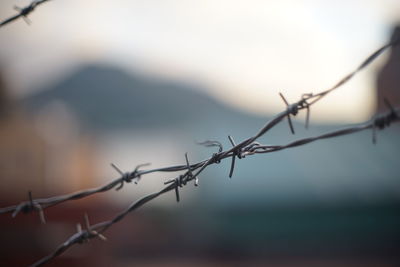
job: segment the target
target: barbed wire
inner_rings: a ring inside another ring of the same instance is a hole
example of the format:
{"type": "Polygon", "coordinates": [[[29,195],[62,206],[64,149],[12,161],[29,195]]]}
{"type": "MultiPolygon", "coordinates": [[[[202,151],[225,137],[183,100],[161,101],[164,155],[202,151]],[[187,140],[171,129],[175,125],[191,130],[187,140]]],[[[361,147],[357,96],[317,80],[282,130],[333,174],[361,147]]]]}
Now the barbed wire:
{"type": "MultiPolygon", "coordinates": [[[[309,94],[303,94],[300,100],[291,105],[280,92],[280,95],[287,106],[287,109],[278,114],[268,122],[264,127],[260,129],[256,135],[245,140],[238,144],[235,143],[232,137],[228,137],[232,145],[231,149],[224,151],[221,143],[214,141],[207,141],[199,144],[209,147],[214,146],[219,147],[219,152],[211,156],[217,159],[215,163],[219,163],[219,161],[228,157],[232,158],[231,170],[228,176],[232,176],[236,157],[240,158],[238,152],[255,141],[280,122],[287,116],[288,122],[292,133],[294,133],[294,128],[290,116],[296,116],[299,111],[303,109],[307,111],[305,124],[307,129],[309,125],[310,111],[310,106],[314,104],[329,93],[343,85],[347,82],[358,72],[367,66],[387,49],[399,44],[399,40],[395,40],[385,45],[377,50],[369,56],[354,71],[347,75],[332,87],[317,94],[307,93],[309,94]]],[[[122,172],[113,163],[112,165],[122,176],[102,186],[55,197],[34,199],[11,206],[0,209],[0,214],[12,212],[14,218],[19,212],[28,213],[34,211],[42,211],[49,207],[57,205],[67,201],[80,199],[90,196],[94,194],[106,192],[115,188],[118,190],[126,183],[133,181],[138,182],[142,175],[158,172],[174,172],[188,170],[189,166],[185,165],[181,165],[140,171],[139,168],[149,165],[149,163],[139,165],[131,172],[122,172]]],[[[206,160],[190,165],[190,169],[196,169],[202,166],[208,160],[206,160]]]]}
{"type": "Polygon", "coordinates": [[[46,2],[51,1],[49,0],[35,0],[25,7],[21,8],[17,6],[14,6],[14,9],[19,13],[5,20],[0,23],[0,27],[1,27],[20,18],[23,18],[26,23],[30,25],[30,21],[27,16],[34,11],[35,8],[40,5],[46,2]]]}
{"type": "Polygon", "coordinates": [[[140,164],[131,172],[124,172],[112,163],[112,167],[122,176],[101,187],[81,191],[70,194],[45,198],[33,199],[29,192],[29,200],[16,205],[0,209],[0,213],[12,213],[13,218],[19,213],[29,213],[35,211],[39,212],[41,220],[45,224],[45,219],[43,210],[49,207],[57,205],[67,201],[81,199],[98,193],[102,193],[113,189],[120,190],[125,183],[136,182],[144,175],[157,172],[175,172],[186,171],[172,179],[166,181],[163,189],[145,196],[134,202],[125,210],[121,212],[111,219],[91,226],[87,215],[85,215],[86,229],[82,230],[78,223],[78,231],[63,243],[51,254],[34,263],[33,266],[40,266],[60,255],[75,244],[81,244],[95,237],[106,239],[102,234],[110,227],[121,220],[129,213],[161,195],[174,189],[177,202],[180,201],[179,189],[192,180],[197,187],[199,183],[199,176],[208,166],[220,163],[223,159],[231,158],[231,164],[228,177],[232,177],[235,166],[236,158],[241,159],[250,155],[265,153],[269,153],[300,146],[319,140],[351,134],[372,128],[372,141],[376,143],[376,129],[382,129],[399,120],[400,107],[395,108],[385,99],[389,112],[375,115],[369,121],[350,127],[329,132],[318,136],[299,139],[284,145],[263,145],[255,141],[287,117],[291,133],[295,133],[291,118],[291,116],[296,116],[301,110],[306,109],[306,118],[305,127],[309,127],[310,107],[322,98],[343,85],[372,62],[388,48],[398,45],[399,40],[388,43],[374,52],[352,72],[343,78],[331,88],[316,94],[303,94],[299,101],[290,104],[282,94],[279,94],[286,105],[286,109],[275,116],[268,122],[253,136],[237,144],[231,136],[227,137],[233,147],[224,151],[221,143],[217,141],[206,141],[199,144],[209,147],[216,147],[220,149],[207,159],[190,165],[187,153],[185,155],[185,164],[146,170],[138,170],[148,164],[140,164]]]}
{"type": "MultiPolygon", "coordinates": [[[[245,156],[263,153],[270,153],[307,144],[319,140],[331,138],[351,134],[368,129],[384,129],[394,122],[399,122],[400,118],[398,114],[400,107],[396,108],[391,108],[390,112],[380,114],[374,118],[362,124],[326,133],[318,136],[301,139],[292,142],[285,145],[262,145],[258,143],[253,143],[243,148],[238,154],[232,153],[221,156],[216,153],[201,165],[198,166],[199,170],[194,174],[192,173],[196,168],[192,168],[188,160],[187,154],[185,154],[187,172],[173,179],[166,181],[165,184],[170,184],[161,190],[145,196],[133,203],[125,210],[121,212],[110,220],[106,221],[90,226],[87,214],[85,214],[86,230],[82,231],[80,224],[77,225],[77,232],[70,237],[55,250],[54,252],[35,263],[31,266],[40,266],[60,255],[72,246],[76,244],[81,244],[90,240],[90,239],[98,237],[103,240],[106,240],[103,234],[108,228],[120,221],[128,214],[161,195],[170,191],[175,190],[176,197],[176,201],[180,202],[179,188],[185,186],[189,181],[195,180],[194,185],[198,186],[198,175],[208,166],[222,159],[230,157],[235,157],[244,158],[245,156]]],[[[231,174],[233,167],[231,167],[231,174]]]]}

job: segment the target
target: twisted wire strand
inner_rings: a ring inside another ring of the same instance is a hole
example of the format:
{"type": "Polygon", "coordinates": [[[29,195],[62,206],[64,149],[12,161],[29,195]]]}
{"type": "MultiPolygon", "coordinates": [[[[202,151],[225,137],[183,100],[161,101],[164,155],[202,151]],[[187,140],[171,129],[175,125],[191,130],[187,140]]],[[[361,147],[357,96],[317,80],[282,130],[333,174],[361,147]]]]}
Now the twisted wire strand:
{"type": "MultiPolygon", "coordinates": [[[[375,115],[370,121],[354,126],[329,132],[322,135],[295,140],[285,145],[264,145],[254,142],[284,119],[288,119],[290,129],[294,134],[294,129],[290,117],[297,115],[300,110],[307,109],[306,126],[308,125],[310,106],[333,91],[342,86],[389,48],[399,44],[398,40],[385,45],[370,55],[352,72],[344,77],[332,87],[317,94],[304,94],[300,100],[291,104],[280,94],[287,107],[284,111],[280,112],[268,122],[253,136],[237,144],[230,135],[229,137],[232,147],[224,151],[221,144],[216,141],[208,141],[201,143],[206,146],[217,146],[220,150],[207,159],[190,165],[186,154],[186,164],[146,170],[139,170],[143,165],[137,166],[134,171],[123,173],[114,165],[115,169],[120,173],[121,177],[99,187],[64,195],[45,198],[32,199],[31,192],[29,196],[29,201],[0,209],[0,213],[13,213],[13,218],[20,212],[26,213],[38,211],[44,223],[43,209],[57,205],[67,201],[81,199],[98,193],[102,193],[115,188],[120,189],[126,183],[139,179],[144,175],[156,172],[172,172],[187,171],[177,177],[166,182],[166,186],[161,190],[145,196],[134,202],[125,210],[121,212],[112,219],[90,226],[87,218],[86,230],[82,230],[79,224],[78,232],[74,234],[57,248],[54,252],[35,263],[31,266],[40,266],[60,255],[75,244],[81,244],[92,238],[105,238],[102,234],[113,225],[121,220],[128,214],[161,195],[170,191],[175,190],[177,201],[180,201],[179,188],[184,186],[190,181],[195,180],[195,186],[198,182],[198,177],[209,165],[216,164],[229,157],[232,161],[229,174],[230,178],[233,173],[236,157],[240,159],[249,155],[276,152],[284,149],[296,147],[308,144],[314,141],[346,135],[369,129],[373,129],[373,140],[375,140],[375,130],[387,127],[392,123],[400,121],[398,114],[400,107],[394,108],[386,101],[390,111],[387,113],[375,115]]],[[[21,10],[20,14],[6,21],[7,24],[21,16],[26,17],[36,6],[49,0],[34,1],[27,7],[21,10]]]]}
{"type": "MultiPolygon", "coordinates": [[[[400,111],[400,107],[399,107],[387,113],[381,114],[370,120],[364,123],[342,129],[329,132],[318,136],[305,138],[296,140],[285,145],[262,145],[257,143],[251,144],[244,148],[243,147],[242,157],[256,154],[269,153],[305,145],[318,140],[333,138],[340,136],[351,134],[376,127],[383,129],[393,123],[400,121],[399,113],[400,111]]],[[[128,214],[161,195],[173,190],[178,190],[178,188],[182,186],[182,183],[172,182],[169,185],[158,191],[145,196],[134,202],[125,210],[116,215],[115,217],[108,221],[101,222],[94,225],[83,231],[79,231],[74,234],[63,243],[52,253],[36,262],[31,266],[40,266],[60,255],[72,246],[76,244],[82,244],[90,239],[98,237],[106,231],[113,225],[122,220],[128,214]]],[[[196,174],[188,175],[193,170],[189,169],[184,175],[181,175],[179,179],[186,179],[184,184],[197,178],[198,174],[202,172],[206,167],[214,163],[216,157],[220,157],[215,154],[215,155],[202,164],[194,167],[199,169],[196,174]]],[[[225,154],[219,159],[223,159],[232,156],[229,154],[225,154]]],[[[178,196],[176,201],[179,201],[178,196]]]]}
{"type": "Polygon", "coordinates": [[[21,8],[14,6],[14,9],[18,11],[18,14],[15,15],[7,19],[6,19],[0,23],[0,27],[1,27],[14,21],[20,18],[22,18],[29,24],[30,22],[28,18],[27,17],[29,14],[33,12],[36,7],[46,2],[51,1],[49,0],[33,0],[28,6],[21,8]]]}
{"type": "MultiPolygon", "coordinates": [[[[207,141],[199,144],[207,146],[219,146],[219,152],[215,153],[208,159],[189,165],[179,165],[139,171],[138,169],[144,165],[139,165],[133,172],[121,174],[120,177],[102,186],[59,196],[55,196],[47,198],[39,198],[33,200],[37,207],[41,207],[42,210],[63,203],[67,201],[81,199],[99,193],[107,192],[115,188],[120,188],[124,182],[140,179],[144,175],[157,172],[174,172],[187,170],[189,168],[195,170],[207,163],[219,163],[219,161],[228,157],[232,158],[230,177],[232,176],[235,163],[235,159],[239,152],[245,147],[253,143],[285,118],[291,115],[295,116],[299,111],[305,109],[307,110],[306,127],[308,126],[309,114],[310,106],[314,104],[322,98],[346,83],[360,71],[366,67],[371,63],[386,50],[399,44],[399,40],[394,40],[383,46],[374,52],[369,56],[352,72],[343,78],[332,87],[317,94],[304,94],[299,101],[289,104],[281,94],[287,105],[286,109],[279,113],[268,122],[253,136],[237,144],[232,144],[232,148],[222,151],[222,145],[216,141],[207,141]]],[[[27,213],[37,210],[32,204],[32,201],[27,201],[14,205],[0,209],[0,214],[5,213],[13,213],[15,217],[20,211],[27,213]]],[[[294,132],[290,119],[288,118],[290,129],[294,132]]],[[[45,1],[36,1],[39,4],[45,1]]]]}

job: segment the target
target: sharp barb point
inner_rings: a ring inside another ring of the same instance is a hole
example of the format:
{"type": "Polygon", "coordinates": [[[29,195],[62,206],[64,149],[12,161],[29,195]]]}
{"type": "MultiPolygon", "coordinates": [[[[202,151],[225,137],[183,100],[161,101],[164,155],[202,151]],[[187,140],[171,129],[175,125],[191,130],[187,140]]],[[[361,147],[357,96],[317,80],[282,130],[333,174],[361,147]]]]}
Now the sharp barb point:
{"type": "Polygon", "coordinates": [[[116,170],[119,174],[123,176],[125,174],[113,163],[109,164],[115,169],[113,170],[116,170]]]}

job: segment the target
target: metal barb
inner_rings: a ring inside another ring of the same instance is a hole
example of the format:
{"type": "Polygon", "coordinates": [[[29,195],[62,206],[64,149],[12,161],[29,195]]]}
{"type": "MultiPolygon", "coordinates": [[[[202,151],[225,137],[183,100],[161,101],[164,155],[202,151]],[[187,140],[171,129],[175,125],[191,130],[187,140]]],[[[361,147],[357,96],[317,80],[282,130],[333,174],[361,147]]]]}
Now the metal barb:
{"type": "Polygon", "coordinates": [[[31,25],[31,20],[27,17],[24,15],[22,17],[25,22],[27,25],[31,25]]]}
{"type": "Polygon", "coordinates": [[[176,196],[176,201],[178,202],[180,201],[179,188],[178,189],[179,185],[179,178],[176,178],[175,192],[176,196]]]}
{"type": "MultiPolygon", "coordinates": [[[[108,239],[105,236],[92,229],[91,224],[90,226],[89,218],[87,213],[85,213],[84,216],[86,228],[88,232],[89,233],[94,236],[96,236],[100,238],[101,240],[105,241],[108,239]]],[[[88,240],[89,242],[89,239],[88,240]]]]}
{"type": "MultiPolygon", "coordinates": [[[[280,94],[287,107],[286,111],[280,113],[275,116],[268,122],[254,135],[236,145],[232,138],[228,136],[233,148],[213,154],[210,158],[193,164],[188,168],[188,160],[185,165],[171,166],[140,172],[141,175],[158,172],[169,172],[173,173],[188,170],[197,172],[192,176],[196,176],[210,165],[217,163],[216,159],[221,160],[232,157],[230,176],[233,172],[236,155],[240,158],[244,155],[249,155],[275,152],[290,148],[301,146],[320,140],[351,134],[372,128],[384,129],[392,123],[400,121],[398,114],[400,107],[392,108],[389,113],[381,114],[376,115],[369,121],[343,129],[331,131],[317,136],[295,140],[287,144],[281,145],[267,145],[255,144],[255,141],[287,117],[294,115],[301,109],[307,109],[312,105],[324,97],[350,80],[356,73],[369,64],[379,55],[385,50],[396,45],[393,43],[389,43],[370,56],[355,70],[329,89],[316,94],[310,94],[294,104],[290,105],[282,95],[280,94]]],[[[54,252],[38,261],[35,266],[43,264],[53,259],[61,254],[75,244],[80,243],[90,238],[99,236],[111,226],[121,220],[128,214],[161,195],[170,191],[175,190],[177,201],[180,202],[179,188],[183,183],[184,177],[187,177],[188,173],[166,182],[169,185],[156,192],[147,195],[134,202],[125,210],[119,213],[109,221],[105,221],[91,226],[88,219],[86,221],[87,230],[82,231],[81,227],[78,227],[78,233],[75,233],[57,248],[54,252]]],[[[35,200],[30,196],[30,200],[13,206],[0,209],[0,213],[6,213],[11,212],[14,218],[21,211],[25,213],[32,211],[40,211],[39,207],[42,208],[58,205],[67,201],[88,197],[94,194],[101,193],[111,190],[121,182],[121,178],[118,178],[100,187],[77,192],[70,194],[35,200]]],[[[122,175],[125,174],[114,165],[116,170],[122,175]]],[[[21,16],[20,15],[8,20],[7,23],[21,16]]],[[[134,172],[139,177],[138,166],[134,172]]],[[[5,25],[4,21],[0,25],[5,25]]],[[[291,127],[291,122],[289,119],[289,124],[291,127]]],[[[41,0],[40,3],[45,1],[41,0]]]]}
{"type": "MultiPolygon", "coordinates": [[[[241,158],[240,153],[238,150],[234,150],[232,154],[231,166],[230,169],[229,174],[229,178],[232,178],[234,170],[236,157],[237,155],[240,159],[241,158]]],[[[230,142],[233,147],[236,147],[236,144],[233,138],[229,135],[228,134],[228,138],[230,142]]]]}
{"type": "Polygon", "coordinates": [[[121,178],[120,185],[115,189],[118,191],[123,188],[124,182],[130,182],[129,178],[130,174],[129,173],[125,173],[120,169],[113,163],[110,164],[121,176],[120,180],[121,178]]]}
{"type": "Polygon", "coordinates": [[[138,184],[139,180],[140,182],[141,176],[139,172],[139,168],[151,165],[151,163],[143,163],[145,164],[141,164],[137,165],[135,169],[134,170],[134,171],[136,178],[134,182],[136,184],[138,184]]]}
{"type": "Polygon", "coordinates": [[[290,115],[292,113],[289,110],[290,105],[289,104],[285,97],[284,97],[282,93],[279,93],[280,96],[286,105],[287,106],[289,113],[288,111],[287,117],[288,123],[292,134],[295,134],[294,128],[292,123],[290,115]]]}
{"type": "Polygon", "coordinates": [[[208,147],[217,147],[219,148],[218,151],[220,154],[223,150],[223,147],[221,143],[217,141],[209,140],[201,142],[196,142],[198,145],[202,145],[208,147]]]}
{"type": "Polygon", "coordinates": [[[19,13],[1,22],[0,23],[0,27],[10,23],[20,18],[21,18],[29,25],[31,23],[27,16],[34,11],[34,10],[37,6],[46,2],[47,2],[51,0],[35,0],[25,7],[21,8],[17,6],[14,6],[14,10],[15,10],[19,13]]]}
{"type": "Polygon", "coordinates": [[[44,215],[44,211],[43,210],[39,204],[37,204],[37,206],[39,213],[40,220],[42,224],[46,224],[46,220],[44,215]]]}
{"type": "Polygon", "coordinates": [[[32,3],[30,5],[24,8],[21,8],[15,5],[14,6],[14,11],[15,9],[18,13],[19,11],[19,16],[22,17],[25,22],[29,25],[31,24],[31,22],[28,18],[27,15],[31,12],[33,11],[34,7],[32,3]]]}
{"type": "Polygon", "coordinates": [[[199,181],[198,177],[193,175],[191,168],[191,166],[188,159],[188,154],[186,151],[185,156],[186,163],[187,169],[187,175],[186,175],[188,180],[192,180],[193,179],[195,180],[194,183],[195,186],[198,186],[199,182],[199,181]]]}
{"type": "Polygon", "coordinates": [[[307,104],[306,111],[306,115],[305,128],[308,129],[309,127],[310,113],[310,109],[308,105],[307,104]]]}
{"type": "Polygon", "coordinates": [[[80,223],[77,223],[76,227],[77,225],[77,233],[81,233],[82,231],[82,227],[80,223]]]}
{"type": "MultiPolygon", "coordinates": [[[[38,266],[51,260],[62,253],[71,246],[78,243],[83,243],[86,239],[99,236],[98,233],[107,230],[110,226],[124,218],[129,213],[144,205],[146,203],[163,194],[172,190],[175,190],[177,202],[180,202],[179,189],[180,177],[171,180],[175,182],[172,186],[171,184],[157,192],[152,193],[141,198],[130,205],[128,209],[118,214],[113,218],[111,220],[99,223],[93,226],[87,227],[90,229],[90,233],[87,231],[79,232],[73,235],[58,247],[56,251],[38,261],[35,265],[38,266]]],[[[376,122],[376,118],[361,124],[338,130],[329,132],[318,136],[299,139],[284,145],[263,145],[258,143],[254,143],[254,139],[250,138],[253,142],[248,141],[240,143],[238,146],[242,144],[249,144],[241,149],[244,151],[248,151],[252,154],[269,153],[303,145],[320,140],[351,134],[368,129],[374,126],[376,122]]],[[[392,115],[400,111],[400,106],[391,112],[375,116],[377,117],[384,118],[385,126],[391,122],[399,122],[400,118],[396,115],[392,115]]],[[[191,171],[200,168],[195,175],[197,175],[209,165],[215,162],[213,161],[214,155],[207,160],[192,165],[191,171]]],[[[187,170],[187,163],[186,165],[176,166],[158,169],[155,169],[154,172],[169,171],[173,172],[178,171],[187,170]]],[[[222,153],[220,157],[224,159],[231,157],[231,150],[222,153]]],[[[18,205],[14,210],[20,210],[22,206],[18,205]]],[[[235,144],[232,137],[230,139],[233,145],[235,144]]]]}
{"type": "Polygon", "coordinates": [[[111,163],[111,165],[121,176],[120,180],[120,184],[116,189],[117,191],[121,189],[123,187],[124,183],[124,182],[129,183],[134,179],[135,179],[135,184],[138,184],[139,179],[140,181],[141,176],[139,173],[139,168],[141,167],[150,165],[150,163],[141,164],[137,165],[133,172],[124,172],[115,165],[116,164],[111,163]]]}
{"type": "Polygon", "coordinates": [[[125,174],[113,163],[109,164],[121,175],[125,174]]]}
{"type": "Polygon", "coordinates": [[[310,105],[307,101],[307,99],[312,97],[313,95],[312,93],[302,94],[302,106],[306,108],[306,113],[305,128],[307,129],[309,128],[310,114],[310,105]]]}
{"type": "Polygon", "coordinates": [[[29,213],[33,211],[38,211],[39,213],[40,220],[42,224],[45,224],[46,222],[43,210],[40,204],[35,202],[32,196],[32,195],[31,191],[28,191],[28,200],[29,201],[20,203],[15,209],[12,214],[12,217],[15,218],[18,214],[18,213],[22,211],[24,213],[29,213]]]}

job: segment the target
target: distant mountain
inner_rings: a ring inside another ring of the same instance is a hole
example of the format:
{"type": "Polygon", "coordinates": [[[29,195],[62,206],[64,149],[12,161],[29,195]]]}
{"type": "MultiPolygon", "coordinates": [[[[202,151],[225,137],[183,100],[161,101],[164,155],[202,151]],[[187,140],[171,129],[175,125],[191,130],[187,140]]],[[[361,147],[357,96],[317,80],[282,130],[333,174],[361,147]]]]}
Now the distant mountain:
{"type": "Polygon", "coordinates": [[[251,117],[245,115],[219,103],[204,93],[192,86],[181,83],[129,74],[117,68],[99,65],[90,65],[81,68],[71,75],[60,82],[23,99],[23,105],[31,113],[36,113],[43,107],[55,100],[62,101],[71,108],[81,120],[83,126],[90,129],[100,129],[104,130],[143,127],[160,127],[185,123],[204,119],[229,115],[251,117]]]}

